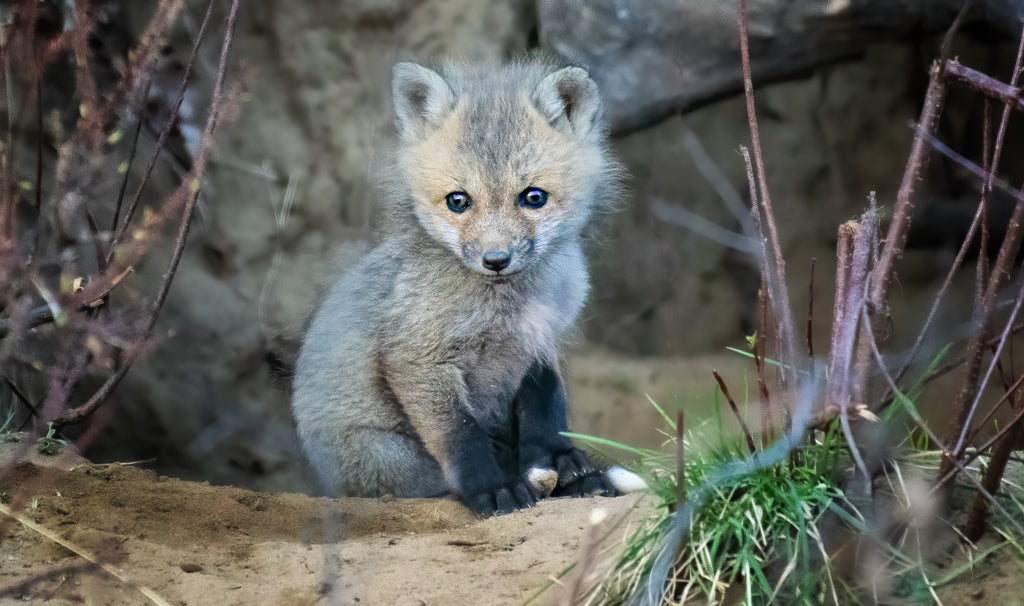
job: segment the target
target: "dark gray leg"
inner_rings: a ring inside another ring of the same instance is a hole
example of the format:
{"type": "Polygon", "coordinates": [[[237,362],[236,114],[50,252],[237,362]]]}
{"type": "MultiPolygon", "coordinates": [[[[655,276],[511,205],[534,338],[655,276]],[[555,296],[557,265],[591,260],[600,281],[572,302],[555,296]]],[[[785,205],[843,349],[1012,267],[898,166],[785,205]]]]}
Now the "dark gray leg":
{"type": "MultiPolygon", "coordinates": [[[[469,412],[465,384],[460,370],[452,364],[424,364],[397,359],[394,366],[382,365],[387,390],[401,406],[424,449],[438,464],[447,484],[463,503],[475,511],[486,514],[503,513],[530,506],[536,502],[536,495],[524,478],[506,473],[497,456],[494,436],[487,432],[469,412]]],[[[475,402],[482,410],[501,409],[500,403],[475,402]]]]}
{"type": "Polygon", "coordinates": [[[537,362],[531,366],[517,392],[515,406],[518,422],[518,451],[519,472],[523,473],[535,466],[555,469],[558,473],[558,484],[551,496],[579,496],[596,492],[610,495],[617,493],[606,481],[603,475],[579,449],[574,448],[570,440],[558,433],[567,430],[567,403],[564,387],[557,369],[537,362]]]}

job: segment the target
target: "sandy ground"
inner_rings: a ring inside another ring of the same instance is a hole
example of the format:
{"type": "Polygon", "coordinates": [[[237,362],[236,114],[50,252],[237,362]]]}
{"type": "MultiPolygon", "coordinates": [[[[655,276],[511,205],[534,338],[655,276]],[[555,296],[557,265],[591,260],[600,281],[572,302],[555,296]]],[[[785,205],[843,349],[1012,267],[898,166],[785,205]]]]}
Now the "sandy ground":
{"type": "MultiPolygon", "coordinates": [[[[21,520],[0,514],[0,605],[30,603],[56,605],[82,604],[269,605],[336,604],[437,605],[523,604],[579,558],[591,513],[598,507],[610,514],[599,533],[609,535],[606,547],[616,546],[630,522],[647,507],[635,497],[544,500],[534,509],[482,520],[452,500],[325,499],[296,494],[272,494],[168,478],[128,464],[91,465],[72,454],[54,459],[31,453],[24,443],[8,442],[0,450],[0,501],[21,520]],[[13,462],[16,454],[30,452],[28,460],[13,462]]],[[[938,591],[944,604],[1020,604],[1024,591],[1024,565],[1011,549],[1002,549],[938,591]]],[[[534,604],[556,604],[564,595],[557,585],[541,594],[534,604]]],[[[947,571],[966,561],[962,553],[945,558],[947,571]]]]}
{"type": "MultiPolygon", "coordinates": [[[[108,565],[123,578],[118,579],[37,531],[0,515],[0,604],[32,603],[67,604],[146,604],[145,590],[171,604],[516,604],[524,602],[576,560],[591,512],[599,507],[611,514],[605,528],[633,508],[636,497],[543,500],[535,509],[481,520],[453,500],[324,499],[295,494],[267,494],[164,477],[127,465],[93,465],[72,460],[57,461],[70,471],[28,462],[12,465],[0,483],[0,497],[8,507],[79,551],[108,565]]],[[[538,604],[557,602],[558,589],[545,592],[538,604]]]]}

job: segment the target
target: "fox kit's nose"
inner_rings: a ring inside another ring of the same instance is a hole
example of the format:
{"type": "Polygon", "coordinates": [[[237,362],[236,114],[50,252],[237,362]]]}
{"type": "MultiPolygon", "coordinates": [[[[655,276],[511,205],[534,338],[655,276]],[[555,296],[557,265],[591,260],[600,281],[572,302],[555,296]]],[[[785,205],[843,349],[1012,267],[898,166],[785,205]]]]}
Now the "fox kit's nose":
{"type": "Polygon", "coordinates": [[[488,251],[483,254],[482,261],[485,268],[492,271],[498,272],[509,266],[511,259],[511,255],[509,252],[497,250],[499,251],[488,251]]]}

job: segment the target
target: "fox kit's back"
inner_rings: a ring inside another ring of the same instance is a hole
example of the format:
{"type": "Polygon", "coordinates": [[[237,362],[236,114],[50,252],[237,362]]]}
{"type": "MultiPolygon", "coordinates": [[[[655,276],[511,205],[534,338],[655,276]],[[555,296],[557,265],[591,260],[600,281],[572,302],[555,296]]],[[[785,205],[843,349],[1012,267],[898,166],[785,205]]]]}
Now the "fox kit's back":
{"type": "Polygon", "coordinates": [[[425,497],[454,494],[473,509],[489,513],[533,505],[538,495],[526,476],[534,467],[557,470],[556,493],[573,494],[607,487],[585,456],[558,432],[567,430],[565,394],[559,369],[559,344],[583,305],[589,287],[579,235],[594,210],[606,202],[614,190],[614,164],[608,153],[596,86],[583,69],[534,63],[434,71],[409,62],[394,67],[393,89],[400,139],[393,182],[385,193],[389,227],[379,245],[339,279],[318,312],[308,332],[297,364],[293,407],[302,444],[325,492],[331,495],[425,497]]]}

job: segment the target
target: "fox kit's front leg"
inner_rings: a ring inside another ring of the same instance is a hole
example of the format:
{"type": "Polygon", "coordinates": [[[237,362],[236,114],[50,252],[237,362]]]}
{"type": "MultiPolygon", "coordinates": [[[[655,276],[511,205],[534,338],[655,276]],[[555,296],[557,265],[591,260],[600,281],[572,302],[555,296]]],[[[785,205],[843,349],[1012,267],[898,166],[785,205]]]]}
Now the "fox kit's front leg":
{"type": "MultiPolygon", "coordinates": [[[[536,503],[536,494],[525,480],[503,470],[495,454],[492,438],[471,413],[462,372],[452,363],[424,363],[392,360],[389,364],[388,383],[429,453],[437,460],[451,489],[462,502],[475,511],[486,514],[508,512],[518,508],[531,507],[536,503]]],[[[474,402],[474,408],[483,409],[500,403],[474,402]]]]}
{"type": "Polygon", "coordinates": [[[526,375],[516,395],[516,408],[519,426],[519,447],[520,465],[524,472],[533,467],[556,469],[558,476],[557,484],[552,494],[556,496],[571,495],[575,496],[597,492],[612,494],[617,493],[583,452],[573,446],[571,440],[559,433],[567,430],[567,405],[564,387],[559,373],[552,365],[535,362],[526,375]]]}

